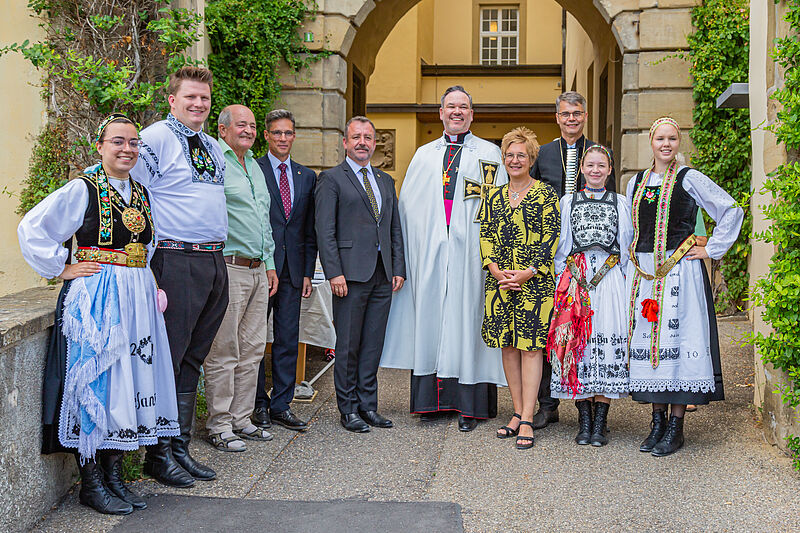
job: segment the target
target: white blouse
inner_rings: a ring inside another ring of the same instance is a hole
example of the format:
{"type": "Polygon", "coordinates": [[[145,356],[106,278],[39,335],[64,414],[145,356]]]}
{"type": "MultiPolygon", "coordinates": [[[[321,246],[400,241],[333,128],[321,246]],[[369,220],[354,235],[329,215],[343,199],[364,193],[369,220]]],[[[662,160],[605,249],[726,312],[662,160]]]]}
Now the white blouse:
{"type": "MultiPolygon", "coordinates": [[[[695,169],[689,168],[683,179],[683,188],[715,222],[716,226],[705,248],[708,255],[711,259],[721,259],[738,238],[744,216],[744,212],[741,207],[735,205],[734,199],[724,190],[707,176],[695,169]]],[[[646,186],[659,186],[662,181],[662,175],[651,172],[646,186]]],[[[626,193],[629,203],[632,202],[636,180],[634,175],[628,183],[626,193]]]]}
{"type": "MultiPolygon", "coordinates": [[[[69,240],[82,225],[89,202],[89,193],[86,185],[82,179],[74,179],[49,195],[27,213],[19,224],[17,233],[23,257],[38,274],[49,279],[55,278],[62,273],[68,258],[68,250],[62,244],[69,240]]],[[[109,177],[109,182],[125,199],[126,203],[130,203],[131,193],[130,181],[119,180],[109,177]]]]}

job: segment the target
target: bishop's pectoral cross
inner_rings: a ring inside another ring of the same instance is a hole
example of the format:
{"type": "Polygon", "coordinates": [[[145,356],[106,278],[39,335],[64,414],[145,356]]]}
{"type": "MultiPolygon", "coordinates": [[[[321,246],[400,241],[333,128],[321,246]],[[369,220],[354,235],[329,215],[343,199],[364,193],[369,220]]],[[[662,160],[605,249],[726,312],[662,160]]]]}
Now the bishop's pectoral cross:
{"type": "Polygon", "coordinates": [[[450,178],[447,172],[446,171],[443,173],[442,184],[443,182],[443,187],[447,187],[448,186],[450,182],[450,178]]]}

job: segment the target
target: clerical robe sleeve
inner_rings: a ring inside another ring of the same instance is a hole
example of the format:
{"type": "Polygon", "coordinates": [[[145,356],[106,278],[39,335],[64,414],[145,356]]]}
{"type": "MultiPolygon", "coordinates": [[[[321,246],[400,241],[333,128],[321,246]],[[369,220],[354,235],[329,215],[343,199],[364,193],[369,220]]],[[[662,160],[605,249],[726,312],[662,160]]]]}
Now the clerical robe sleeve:
{"type": "Polygon", "coordinates": [[[69,251],[62,244],[72,237],[82,224],[89,201],[88,189],[82,179],[74,179],[52,193],[29,211],[23,218],[18,227],[18,237],[23,257],[36,272],[45,278],[52,279],[61,274],[69,257],[69,251]]]}

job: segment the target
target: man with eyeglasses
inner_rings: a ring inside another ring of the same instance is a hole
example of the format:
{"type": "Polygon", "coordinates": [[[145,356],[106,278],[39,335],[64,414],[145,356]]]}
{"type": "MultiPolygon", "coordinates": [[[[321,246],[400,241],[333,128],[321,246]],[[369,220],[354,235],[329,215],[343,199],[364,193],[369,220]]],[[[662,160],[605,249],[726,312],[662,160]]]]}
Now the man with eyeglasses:
{"type": "Polygon", "coordinates": [[[473,430],[480,419],[494,418],[497,413],[497,385],[506,385],[500,349],[487,347],[481,336],[484,311],[484,272],[479,243],[480,208],[488,192],[494,187],[508,182],[498,146],[471,134],[470,129],[473,118],[472,98],[461,85],[446,89],[441,99],[440,115],[444,128],[443,136],[419,148],[415,154],[406,173],[399,200],[399,213],[405,239],[409,290],[399,292],[393,299],[381,365],[390,368],[411,369],[411,412],[419,414],[424,422],[446,412],[458,412],[459,430],[465,432],[473,430]]]}
{"type": "MultiPolygon", "coordinates": [[[[581,190],[585,185],[585,180],[580,171],[580,161],[586,149],[596,143],[587,139],[583,134],[588,114],[586,110],[586,99],[580,94],[571,90],[558,96],[556,100],[556,119],[562,135],[557,139],[541,146],[538,157],[531,170],[531,176],[552,186],[560,197],[581,190]]],[[[543,377],[541,381],[538,400],[540,407],[533,419],[534,429],[540,429],[559,420],[558,410],[559,400],[550,396],[550,375],[553,369],[545,357],[543,368],[543,377]]],[[[611,191],[617,191],[613,166],[605,188],[611,191]]]]}
{"type": "Polygon", "coordinates": [[[278,109],[267,113],[264,135],[268,145],[268,155],[257,159],[264,176],[271,201],[269,212],[275,246],[275,266],[279,280],[277,293],[270,298],[267,315],[272,314],[274,339],[271,347],[272,395],[266,394],[265,359],[262,358],[259,370],[255,406],[252,418],[254,424],[262,428],[270,428],[272,421],[291,430],[300,431],[307,429],[307,423],[296,416],[290,409],[290,403],[293,399],[298,351],[301,298],[308,298],[312,291],[311,279],[315,270],[317,250],[314,222],[314,202],[316,173],[291,159],[290,154],[295,137],[295,118],[289,110],[278,109]]]}

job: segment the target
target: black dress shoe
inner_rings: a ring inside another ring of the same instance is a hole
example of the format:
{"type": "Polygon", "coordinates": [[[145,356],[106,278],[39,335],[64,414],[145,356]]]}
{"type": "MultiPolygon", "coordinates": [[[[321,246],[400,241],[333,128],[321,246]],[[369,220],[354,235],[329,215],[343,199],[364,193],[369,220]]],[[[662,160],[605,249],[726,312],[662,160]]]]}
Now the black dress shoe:
{"type": "Polygon", "coordinates": [[[428,413],[424,413],[420,414],[419,419],[422,422],[430,422],[436,420],[440,417],[440,413],[438,412],[432,412],[428,413]]]}
{"type": "Polygon", "coordinates": [[[546,427],[551,423],[559,422],[559,415],[557,410],[552,411],[543,409],[539,409],[539,411],[534,415],[533,419],[533,423],[534,429],[542,429],[546,427]]]}
{"type": "Polygon", "coordinates": [[[392,428],[393,424],[391,420],[387,419],[375,411],[359,411],[358,413],[361,418],[368,424],[373,427],[386,428],[392,428]]]}
{"type": "Polygon", "coordinates": [[[470,417],[466,417],[460,414],[459,413],[458,424],[458,430],[464,432],[468,432],[474,430],[477,425],[478,421],[476,418],[470,417]]]}
{"type": "Polygon", "coordinates": [[[272,425],[270,416],[269,411],[267,407],[256,407],[253,412],[251,419],[254,425],[260,428],[265,429],[269,429],[272,425]]]}
{"type": "Polygon", "coordinates": [[[370,432],[370,428],[364,420],[356,413],[351,413],[349,414],[342,414],[340,419],[342,425],[346,430],[357,433],[363,433],[370,432]]]}
{"type": "Polygon", "coordinates": [[[292,413],[290,409],[279,413],[271,413],[271,420],[275,423],[291,430],[300,431],[304,431],[308,428],[308,424],[300,419],[292,413]]]}

